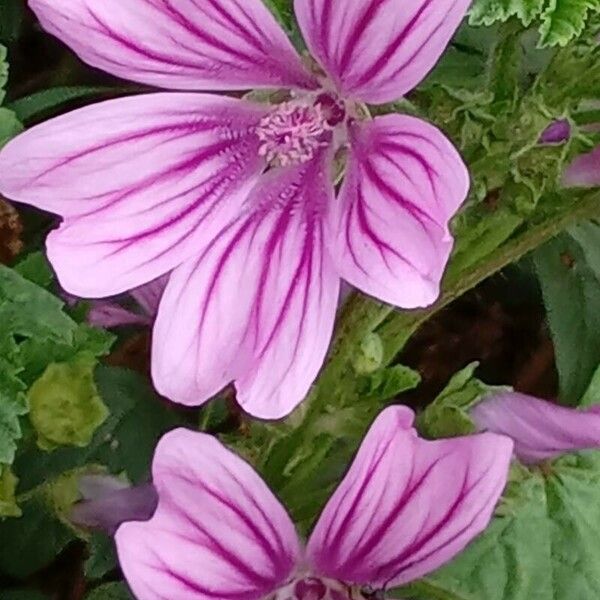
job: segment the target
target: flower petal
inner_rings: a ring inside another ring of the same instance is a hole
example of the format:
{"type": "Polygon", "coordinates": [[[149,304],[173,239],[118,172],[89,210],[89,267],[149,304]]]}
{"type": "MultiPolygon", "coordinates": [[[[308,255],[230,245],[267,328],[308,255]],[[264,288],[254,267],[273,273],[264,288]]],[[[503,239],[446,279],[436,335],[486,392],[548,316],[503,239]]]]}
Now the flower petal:
{"type": "Polygon", "coordinates": [[[360,585],[370,585],[377,589],[402,585],[436,569],[452,558],[486,527],[506,483],[513,444],[507,437],[486,434],[431,442],[420,439],[412,427],[414,415],[410,409],[398,406],[383,411],[368,433],[349,472],[328,503],[317,524],[308,544],[308,555],[317,574],[360,585]]]}
{"type": "Polygon", "coordinates": [[[194,90],[237,90],[264,87],[288,87],[315,88],[314,78],[306,72],[297,53],[272,15],[260,0],[119,0],[30,0],[30,4],[44,28],[67,44],[87,63],[123,78],[169,89],[194,90]]]}
{"type": "Polygon", "coordinates": [[[600,145],[591,152],[577,157],[566,169],[563,178],[563,185],[567,187],[600,187],[600,145]]]}
{"type": "Polygon", "coordinates": [[[508,436],[514,440],[516,456],[524,463],[534,463],[553,458],[565,453],[588,449],[600,448],[600,414],[597,407],[586,410],[577,410],[561,406],[523,394],[507,392],[495,394],[485,399],[472,409],[471,415],[480,430],[485,430],[508,436]]]}
{"type": "Polygon", "coordinates": [[[454,243],[448,229],[448,222],[466,197],[469,186],[468,172],[457,151],[438,129],[420,120],[403,115],[389,115],[365,124],[355,124],[350,127],[351,145],[346,174],[339,197],[330,214],[332,255],[342,278],[367,293],[389,303],[405,308],[427,306],[438,298],[440,281],[454,243]]]}
{"type": "Polygon", "coordinates": [[[157,447],[153,464],[153,482],[159,497],[158,507],[151,521],[126,523],[117,530],[116,541],[121,566],[137,600],[258,600],[264,598],[287,579],[296,565],[300,552],[299,542],[293,525],[285,510],[252,468],[209,435],[178,429],[164,436],[157,447]]]}
{"type": "Polygon", "coordinates": [[[252,415],[264,418],[279,418],[286,415],[304,398],[322,365],[331,337],[339,292],[339,282],[323,246],[323,227],[319,216],[325,204],[332,201],[333,190],[324,156],[302,165],[272,170],[263,177],[250,197],[248,212],[227,227],[200,257],[175,271],[168,285],[160,307],[153,338],[153,378],[158,390],[171,399],[184,404],[199,405],[235,378],[239,403],[252,415]]]}
{"type": "Polygon", "coordinates": [[[415,0],[411,2],[399,2],[395,0],[295,0],[296,15],[308,47],[344,96],[375,104],[380,104],[396,100],[415,87],[433,68],[461,22],[470,4],[470,0],[415,0]]]}
{"type": "Polygon", "coordinates": [[[258,154],[259,143],[253,127],[267,109],[234,99],[202,94],[169,94],[163,93],[113,100],[82,109],[35,127],[10,142],[0,153],[0,194],[62,215],[67,219],[48,239],[49,257],[65,290],[80,297],[103,297],[117,294],[157,278],[196,253],[201,241],[210,241],[214,223],[219,229],[236,214],[265,164],[258,154]]]}

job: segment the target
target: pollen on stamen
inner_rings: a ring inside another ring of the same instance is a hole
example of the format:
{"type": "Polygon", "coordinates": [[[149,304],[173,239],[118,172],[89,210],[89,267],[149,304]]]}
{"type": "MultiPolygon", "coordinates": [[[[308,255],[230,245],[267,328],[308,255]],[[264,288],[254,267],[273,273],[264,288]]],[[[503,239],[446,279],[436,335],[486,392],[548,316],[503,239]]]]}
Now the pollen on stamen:
{"type": "Polygon", "coordinates": [[[332,130],[320,104],[312,105],[291,101],[280,105],[262,119],[257,129],[257,134],[261,144],[259,150],[259,155],[266,158],[267,162],[279,166],[285,166],[304,163],[310,161],[315,155],[319,149],[327,145],[330,140],[329,132],[332,130]]]}

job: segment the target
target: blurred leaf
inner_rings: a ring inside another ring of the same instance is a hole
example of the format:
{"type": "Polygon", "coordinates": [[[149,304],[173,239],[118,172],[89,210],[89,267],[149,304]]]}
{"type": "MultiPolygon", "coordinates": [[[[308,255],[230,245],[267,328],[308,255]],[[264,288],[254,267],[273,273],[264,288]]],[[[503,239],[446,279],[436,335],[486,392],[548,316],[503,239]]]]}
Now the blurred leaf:
{"type": "Polygon", "coordinates": [[[587,388],[600,361],[600,279],[597,271],[599,267],[588,262],[588,257],[593,258],[600,243],[600,228],[596,225],[584,225],[551,241],[535,253],[534,258],[543,293],[550,327],[555,347],[557,363],[560,379],[560,393],[562,401],[573,406],[580,399],[587,388]]]}
{"type": "Polygon", "coordinates": [[[14,475],[10,468],[0,466],[0,519],[7,517],[19,517],[22,513],[16,502],[15,493],[18,480],[14,475]]]}
{"type": "Polygon", "coordinates": [[[95,431],[108,417],[108,410],[99,395],[93,377],[96,361],[90,353],[82,353],[69,362],[49,364],[42,376],[31,387],[28,393],[31,422],[38,436],[38,445],[44,450],[52,450],[59,446],[72,446],[85,447],[90,443],[95,431]]]}
{"type": "Polygon", "coordinates": [[[428,438],[436,439],[470,434],[475,432],[475,427],[469,415],[469,410],[485,395],[496,389],[503,389],[488,385],[475,378],[474,373],[480,363],[475,362],[469,365],[452,377],[447,386],[433,402],[418,417],[417,422],[419,431],[428,438]]]}
{"type": "Polygon", "coordinates": [[[62,473],[89,464],[105,465],[113,475],[124,473],[133,484],[148,480],[151,461],[156,444],[162,435],[171,429],[184,424],[178,414],[171,411],[155,393],[146,378],[131,370],[102,366],[96,369],[95,378],[99,392],[110,413],[106,420],[97,430],[90,444],[84,448],[58,448],[51,453],[43,452],[33,446],[22,450],[15,461],[15,471],[20,477],[19,492],[23,493],[62,473]]]}
{"type": "Polygon", "coordinates": [[[405,589],[398,590],[396,597],[424,600],[438,599],[449,600],[588,600],[600,597],[600,504],[597,499],[600,488],[600,454],[596,452],[578,456],[566,457],[551,467],[551,472],[522,469],[514,478],[506,493],[506,498],[488,529],[449,565],[405,589]]]}
{"type": "Polygon", "coordinates": [[[0,42],[13,42],[18,38],[23,20],[24,15],[25,3],[21,0],[0,0],[0,42]]]}
{"type": "Polygon", "coordinates": [[[90,592],[85,598],[85,600],[134,600],[134,598],[124,583],[118,582],[101,585],[90,592]]]}
{"type": "Polygon", "coordinates": [[[19,518],[7,519],[0,522],[0,571],[12,577],[23,579],[47,565],[75,538],[74,532],[56,518],[56,512],[44,488],[27,500],[20,503],[23,515],[19,518]]]}
{"type": "Polygon", "coordinates": [[[20,121],[26,123],[48,117],[73,101],[93,100],[101,100],[135,91],[128,88],[112,88],[104,86],[65,86],[43,90],[11,102],[8,106],[20,121]]]}
{"type": "Polygon", "coordinates": [[[0,106],[0,148],[23,130],[23,126],[14,113],[10,110],[0,106]]]}
{"type": "Polygon", "coordinates": [[[43,288],[49,288],[54,279],[54,275],[51,267],[44,253],[42,252],[32,252],[18,262],[18,263],[13,269],[23,277],[28,280],[43,288]]]}
{"type": "Polygon", "coordinates": [[[10,590],[2,592],[2,600],[49,600],[47,596],[37,591],[20,589],[22,590],[10,590]]]}
{"type": "Polygon", "coordinates": [[[421,377],[419,373],[410,368],[403,365],[392,365],[394,366],[379,369],[368,376],[363,378],[359,384],[359,391],[364,398],[377,401],[382,403],[394,398],[403,392],[415,389],[421,381],[421,377]]]}
{"type": "Polygon", "coordinates": [[[117,559],[114,542],[113,538],[101,533],[93,533],[89,541],[89,556],[85,563],[85,574],[88,579],[100,579],[117,567],[117,559]]]}

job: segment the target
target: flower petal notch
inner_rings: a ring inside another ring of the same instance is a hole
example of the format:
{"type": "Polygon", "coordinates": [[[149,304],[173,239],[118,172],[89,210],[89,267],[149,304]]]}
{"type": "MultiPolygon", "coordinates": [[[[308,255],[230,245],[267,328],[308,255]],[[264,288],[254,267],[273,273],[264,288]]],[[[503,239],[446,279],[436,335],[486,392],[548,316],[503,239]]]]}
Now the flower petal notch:
{"type": "Polygon", "coordinates": [[[44,28],[67,44],[87,63],[122,78],[164,88],[184,90],[242,90],[252,88],[286,86],[312,89],[317,83],[303,67],[300,58],[282,30],[261,0],[129,0],[125,2],[118,0],[30,0],[30,4],[44,28]]]}
{"type": "Polygon", "coordinates": [[[513,445],[508,437],[486,434],[429,443],[419,438],[412,426],[415,414],[406,407],[395,407],[385,410],[370,429],[349,472],[326,507],[304,551],[288,515],[251,467],[206,434],[177,430],[166,435],[157,448],[153,468],[154,483],[159,495],[158,508],[150,521],[123,524],[116,533],[116,540],[121,566],[138,600],[188,599],[265,600],[363,599],[375,597],[360,590],[365,587],[378,592],[420,577],[451,559],[486,526],[507,479],[513,445]]]}
{"type": "Polygon", "coordinates": [[[402,585],[436,569],[456,555],[487,526],[499,497],[505,487],[513,445],[507,437],[487,434],[431,442],[420,439],[412,427],[414,415],[408,408],[396,407],[385,410],[378,418],[367,435],[351,468],[323,511],[308,544],[308,554],[311,565],[322,576],[369,586],[379,589],[402,585]]]}
{"type": "Polygon", "coordinates": [[[203,600],[261,600],[287,581],[299,559],[300,547],[294,527],[285,510],[250,466],[226,449],[215,438],[181,429],[167,434],[157,446],[153,467],[153,481],[159,496],[158,507],[151,521],[126,523],[117,530],[116,540],[120,562],[135,596],[141,600],[161,600],[168,598],[203,600]]]}
{"type": "Polygon", "coordinates": [[[563,454],[588,449],[600,448],[600,410],[598,406],[583,410],[578,410],[561,406],[530,396],[514,392],[505,392],[489,396],[472,409],[471,416],[480,431],[488,431],[507,436],[514,440],[516,457],[523,463],[532,464],[558,457],[563,454]]]}
{"type": "Polygon", "coordinates": [[[48,254],[65,291],[81,297],[106,297],[126,291],[159,277],[195,254],[214,226],[217,231],[236,215],[264,165],[258,154],[258,140],[252,129],[266,109],[234,99],[198,94],[151,94],[104,102],[72,112],[31,129],[8,144],[0,155],[0,192],[14,199],[60,214],[66,221],[48,237],[48,254]]]}
{"type": "Polygon", "coordinates": [[[453,245],[447,224],[465,199],[469,188],[469,174],[458,152],[438,129],[421,120],[401,115],[389,115],[365,124],[350,125],[350,153],[345,180],[330,216],[332,236],[331,251],[338,270],[343,279],[370,295],[394,305],[409,308],[428,306],[437,299],[442,276],[453,245]]]}
{"type": "Polygon", "coordinates": [[[288,414],[307,393],[321,366],[331,338],[339,293],[339,280],[324,247],[324,227],[318,215],[332,199],[333,188],[328,171],[326,153],[322,152],[314,161],[266,173],[248,199],[246,213],[223,230],[199,258],[184,265],[173,273],[160,306],[153,339],[153,378],[158,391],[183,404],[197,405],[210,397],[235,379],[240,405],[253,416],[274,419],[288,414]]]}
{"type": "Polygon", "coordinates": [[[313,55],[333,81],[343,96],[374,104],[381,104],[398,99],[419,84],[435,65],[466,14],[472,0],[416,0],[410,3],[393,0],[294,0],[296,15],[308,47],[313,55]]]}

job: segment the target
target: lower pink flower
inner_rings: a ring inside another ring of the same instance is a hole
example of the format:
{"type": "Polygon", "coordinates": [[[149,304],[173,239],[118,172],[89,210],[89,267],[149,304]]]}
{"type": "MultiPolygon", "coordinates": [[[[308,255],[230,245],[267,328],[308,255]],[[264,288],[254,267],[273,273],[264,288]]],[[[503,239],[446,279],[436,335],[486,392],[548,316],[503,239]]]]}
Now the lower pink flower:
{"type": "Polygon", "coordinates": [[[419,438],[413,428],[414,413],[406,407],[395,407],[385,410],[370,429],[351,468],[322,513],[305,548],[300,541],[289,515],[254,470],[211,436],[180,429],[167,434],[158,445],[153,465],[153,480],[159,499],[157,510],[150,521],[124,523],[117,531],[116,540],[121,566],[138,600],[340,600],[383,597],[383,590],[418,579],[449,561],[486,527],[506,483],[512,448],[510,439],[490,433],[448,440],[428,441],[419,438]]]}

